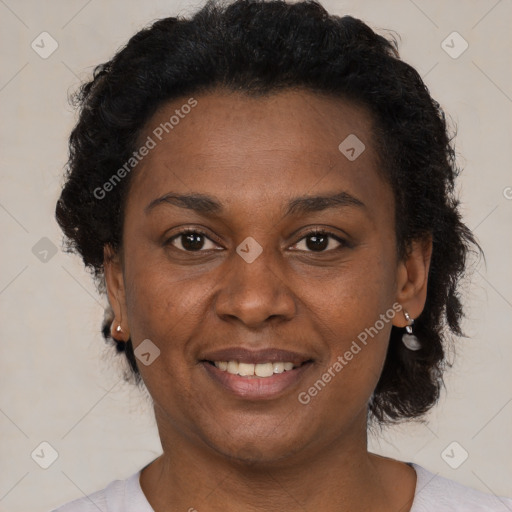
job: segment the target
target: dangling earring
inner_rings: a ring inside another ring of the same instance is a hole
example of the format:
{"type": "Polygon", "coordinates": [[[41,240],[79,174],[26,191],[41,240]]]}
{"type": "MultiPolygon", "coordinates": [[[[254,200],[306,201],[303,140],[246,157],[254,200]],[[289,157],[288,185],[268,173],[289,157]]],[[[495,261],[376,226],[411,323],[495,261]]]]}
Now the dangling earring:
{"type": "Polygon", "coordinates": [[[403,334],[402,339],[403,344],[410,350],[415,351],[419,350],[421,348],[421,344],[417,337],[411,333],[413,332],[412,327],[414,321],[404,309],[404,315],[408,323],[409,324],[405,327],[406,333],[403,334]]]}

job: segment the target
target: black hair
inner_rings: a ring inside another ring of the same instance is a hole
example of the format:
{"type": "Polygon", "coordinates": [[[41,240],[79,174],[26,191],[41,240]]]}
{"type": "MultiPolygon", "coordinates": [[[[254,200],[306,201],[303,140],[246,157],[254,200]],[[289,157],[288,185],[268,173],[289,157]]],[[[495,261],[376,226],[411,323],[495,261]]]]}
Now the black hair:
{"type": "MultiPolygon", "coordinates": [[[[79,119],[69,138],[69,158],[63,189],[56,207],[56,217],[66,237],[66,250],[80,253],[85,265],[93,274],[100,292],[105,293],[103,250],[108,243],[116,252],[122,247],[123,208],[130,180],[128,175],[102,200],[94,194],[132,155],[141,132],[158,107],[169,100],[220,88],[250,95],[267,95],[294,87],[345,99],[366,107],[373,117],[375,142],[382,172],[394,192],[397,247],[400,258],[406,255],[412,241],[432,237],[433,247],[425,309],[414,324],[415,333],[423,347],[417,351],[410,351],[400,342],[403,330],[393,327],[382,374],[369,405],[369,413],[381,424],[420,417],[438,401],[443,381],[442,375],[447,363],[446,344],[452,335],[462,335],[460,324],[463,312],[458,290],[466,268],[469,252],[481,250],[461,218],[453,183],[459,171],[443,111],[432,97],[417,71],[400,59],[396,39],[378,34],[355,17],[330,15],[317,1],[303,1],[290,4],[280,0],[236,0],[230,2],[210,1],[190,18],[169,17],[159,20],[135,34],[111,60],[96,67],[91,80],[82,85],[74,97],[75,105],[79,107],[79,119]]],[[[116,342],[117,350],[125,353],[136,382],[141,382],[132,342],[116,342]]],[[[105,338],[111,341],[110,326],[107,320],[102,329],[105,338]]]]}

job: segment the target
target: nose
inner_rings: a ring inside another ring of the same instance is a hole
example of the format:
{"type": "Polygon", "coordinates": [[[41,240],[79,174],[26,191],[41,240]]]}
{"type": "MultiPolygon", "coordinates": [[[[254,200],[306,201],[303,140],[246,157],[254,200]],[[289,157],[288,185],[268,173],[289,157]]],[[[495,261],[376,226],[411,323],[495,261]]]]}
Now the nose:
{"type": "Polygon", "coordinates": [[[265,249],[257,259],[250,263],[246,261],[236,253],[226,262],[226,270],[223,276],[220,291],[216,297],[215,306],[217,316],[225,321],[240,321],[248,328],[256,330],[271,322],[276,322],[290,320],[295,315],[296,305],[293,295],[281,274],[275,261],[271,261],[271,255],[265,249]]]}

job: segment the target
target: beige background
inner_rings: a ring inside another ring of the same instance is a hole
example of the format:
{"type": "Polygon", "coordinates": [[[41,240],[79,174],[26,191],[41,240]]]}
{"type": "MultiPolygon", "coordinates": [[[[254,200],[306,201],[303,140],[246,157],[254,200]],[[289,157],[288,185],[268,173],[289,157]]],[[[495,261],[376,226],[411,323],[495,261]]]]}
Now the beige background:
{"type": "MultiPolygon", "coordinates": [[[[105,346],[99,333],[103,305],[78,258],[60,252],[61,235],[53,216],[67,154],[66,139],[75,120],[67,101],[67,93],[90,74],[93,66],[108,59],[136,31],[157,17],[192,13],[202,2],[173,1],[79,0],[68,1],[0,0],[1,66],[0,70],[1,156],[0,223],[2,228],[0,290],[1,375],[0,408],[0,511],[44,512],[62,503],[104,487],[110,480],[127,477],[161,453],[152,412],[138,392],[120,380],[119,364],[105,346]],[[44,60],[30,46],[43,30],[50,33],[60,46],[44,60]],[[30,455],[45,440],[59,455],[49,469],[42,469],[30,455]],[[41,262],[41,248],[36,243],[60,248],[41,262]]],[[[459,340],[457,361],[447,377],[447,391],[425,425],[411,424],[388,430],[380,440],[371,440],[372,450],[404,460],[417,462],[432,471],[484,491],[512,496],[512,377],[510,369],[512,350],[511,236],[512,204],[511,145],[512,79],[510,65],[512,2],[506,1],[387,0],[355,1],[324,0],[323,5],[334,14],[351,14],[368,22],[372,27],[393,29],[402,36],[401,56],[417,68],[458,129],[457,148],[464,171],[460,184],[465,219],[476,233],[487,255],[487,267],[479,267],[468,290],[467,339],[459,340]],[[455,60],[444,51],[440,43],[455,30],[470,44],[467,50],[455,60]],[[470,457],[455,470],[447,464],[441,453],[454,441],[459,444],[448,448],[449,461],[459,461],[465,449],[470,457]]]]}

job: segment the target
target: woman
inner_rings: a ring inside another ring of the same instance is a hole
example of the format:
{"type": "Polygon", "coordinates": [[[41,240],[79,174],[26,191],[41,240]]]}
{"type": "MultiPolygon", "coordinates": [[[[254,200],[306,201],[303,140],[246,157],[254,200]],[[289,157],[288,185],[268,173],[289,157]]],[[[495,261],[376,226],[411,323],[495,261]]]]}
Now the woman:
{"type": "Polygon", "coordinates": [[[78,96],[81,117],[71,135],[68,174],[55,214],[71,249],[78,252],[112,305],[102,332],[126,356],[136,382],[147,387],[152,399],[164,453],[125,481],[115,481],[101,491],[58,508],[59,512],[99,510],[133,512],[208,511],[426,511],[511,510],[512,500],[487,495],[434,475],[423,467],[372,454],[367,451],[367,428],[422,416],[438,401],[445,361],[443,346],[451,333],[459,335],[462,310],[457,291],[469,251],[479,249],[469,229],[462,223],[453,191],[457,170],[442,111],[414,69],[400,60],[395,46],[356,18],[330,16],[317,2],[238,1],[226,6],[209,3],[191,19],[165,18],[138,33],[111,61],[98,67],[78,96]]]}

